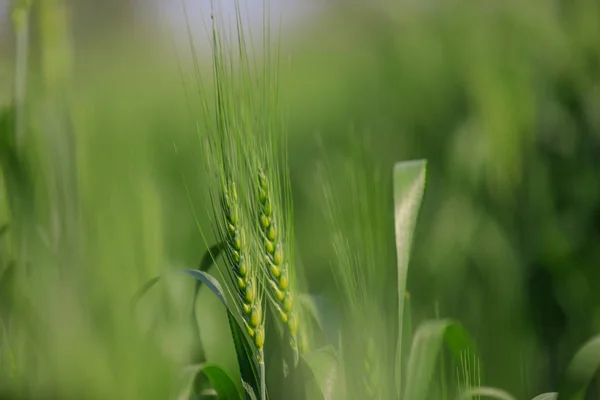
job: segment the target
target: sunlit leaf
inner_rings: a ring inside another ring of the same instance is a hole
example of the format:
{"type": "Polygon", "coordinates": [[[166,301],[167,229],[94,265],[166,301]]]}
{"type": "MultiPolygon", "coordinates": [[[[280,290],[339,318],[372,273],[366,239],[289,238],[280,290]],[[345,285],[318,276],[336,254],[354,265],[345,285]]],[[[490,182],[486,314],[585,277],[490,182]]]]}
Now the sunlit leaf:
{"type": "Polygon", "coordinates": [[[421,160],[396,163],[394,170],[394,200],[395,236],[397,253],[398,293],[399,326],[396,355],[396,389],[399,397],[401,390],[403,373],[402,369],[403,357],[403,342],[406,283],[411,244],[418,214],[422,200],[426,179],[426,160],[421,160]]]}

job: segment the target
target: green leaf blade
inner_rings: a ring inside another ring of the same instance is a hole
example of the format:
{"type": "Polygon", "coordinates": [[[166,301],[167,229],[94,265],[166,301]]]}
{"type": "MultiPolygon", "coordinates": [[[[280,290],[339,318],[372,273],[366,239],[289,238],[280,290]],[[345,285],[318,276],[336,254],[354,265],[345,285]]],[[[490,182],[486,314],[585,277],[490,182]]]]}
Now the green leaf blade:
{"type": "Polygon", "coordinates": [[[219,400],[240,400],[240,395],[234,382],[230,376],[221,368],[213,364],[208,364],[203,367],[200,372],[201,372],[207,377],[217,394],[219,400]]]}
{"type": "Polygon", "coordinates": [[[260,393],[261,388],[256,357],[254,357],[254,350],[247,338],[241,325],[235,317],[237,311],[231,308],[227,300],[222,287],[218,281],[212,276],[206,272],[190,269],[185,269],[182,272],[200,281],[210,289],[212,293],[216,295],[227,310],[230,328],[233,339],[241,376],[243,382],[247,383],[253,389],[255,393],[260,393]]]}
{"type": "Polygon", "coordinates": [[[559,391],[559,398],[567,400],[584,400],[586,389],[600,367],[600,334],[591,339],[580,348],[573,358],[567,370],[565,379],[559,391]]]}
{"type": "Polygon", "coordinates": [[[397,255],[398,303],[398,335],[395,366],[396,372],[396,390],[399,398],[401,391],[402,382],[403,346],[403,340],[406,284],[410,250],[417,218],[421,204],[426,182],[426,160],[416,160],[397,163],[394,167],[393,181],[394,185],[394,206],[395,234],[397,255]]]}
{"type": "Polygon", "coordinates": [[[420,326],[415,333],[407,366],[406,382],[403,399],[408,400],[424,400],[428,398],[429,391],[437,363],[438,357],[442,349],[442,345],[445,344],[456,360],[460,360],[460,355],[465,351],[473,348],[471,340],[467,333],[461,325],[451,320],[436,320],[426,322],[420,326]]]}

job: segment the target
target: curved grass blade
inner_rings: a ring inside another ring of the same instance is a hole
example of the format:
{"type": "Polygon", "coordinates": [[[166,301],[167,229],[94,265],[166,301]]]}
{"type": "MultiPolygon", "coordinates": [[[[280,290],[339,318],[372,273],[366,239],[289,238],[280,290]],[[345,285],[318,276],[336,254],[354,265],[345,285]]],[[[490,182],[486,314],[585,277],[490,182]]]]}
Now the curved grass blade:
{"type": "Polygon", "coordinates": [[[600,367],[600,335],[593,338],[583,345],[577,352],[573,358],[567,370],[565,379],[559,391],[559,398],[567,400],[583,400],[585,397],[585,393],[589,384],[600,367]]]}
{"type": "MultiPolygon", "coordinates": [[[[196,320],[196,300],[203,281],[196,280],[195,284],[190,317],[191,319],[191,325],[194,329],[195,337],[197,338],[193,352],[193,359],[198,362],[205,361],[205,357],[204,348],[200,340],[200,329],[196,320]]],[[[225,242],[220,242],[209,248],[204,255],[201,260],[197,270],[205,272],[209,270],[215,263],[225,246],[225,242]]]]}
{"type": "MultiPolygon", "coordinates": [[[[516,398],[504,390],[490,387],[476,387],[468,390],[461,394],[459,398],[461,400],[469,400],[475,397],[479,398],[480,397],[499,400],[516,400],[516,398]]],[[[537,396],[534,400],[540,400],[537,396]]]]}
{"type": "Polygon", "coordinates": [[[238,400],[242,398],[234,382],[227,372],[218,366],[213,364],[207,364],[200,368],[195,378],[197,380],[203,375],[208,379],[216,392],[219,400],[238,400]]]}
{"type": "Polygon", "coordinates": [[[215,364],[197,364],[186,367],[183,372],[183,387],[178,398],[180,400],[203,399],[211,396],[219,399],[230,400],[241,400],[240,392],[237,387],[234,381],[225,370],[215,364]]]}
{"type": "Polygon", "coordinates": [[[558,399],[558,393],[554,392],[550,392],[552,393],[544,393],[539,395],[532,399],[533,400],[554,400],[558,399]]]}
{"type": "MultiPolygon", "coordinates": [[[[199,271],[206,271],[215,263],[223,248],[223,243],[219,243],[209,248],[202,258],[198,268],[199,271]]],[[[133,295],[131,301],[131,308],[134,309],[141,298],[160,280],[160,275],[152,278],[142,285],[133,295]]],[[[202,282],[198,280],[196,282],[194,294],[194,304],[202,282]]],[[[193,311],[194,314],[195,309],[193,311]]]]}
{"type": "Polygon", "coordinates": [[[220,300],[227,310],[229,323],[234,343],[242,380],[249,384],[253,389],[255,393],[260,393],[260,382],[257,364],[253,355],[252,347],[248,341],[241,326],[235,317],[234,310],[230,308],[225,296],[224,292],[219,282],[209,274],[203,271],[188,269],[182,271],[200,281],[210,289],[220,300]]]}
{"type": "MultiPolygon", "coordinates": [[[[211,266],[215,264],[217,259],[225,247],[225,242],[221,242],[216,244],[209,248],[202,258],[197,270],[206,272],[211,266]]],[[[194,296],[194,304],[197,297],[200,287],[203,283],[199,280],[196,281],[194,296]]]]}
{"type": "Polygon", "coordinates": [[[326,400],[334,400],[337,393],[336,389],[338,382],[339,366],[335,350],[332,346],[328,346],[303,355],[301,359],[305,369],[310,372],[310,382],[307,383],[316,385],[321,399],[326,400]]]}
{"type": "Polygon", "coordinates": [[[131,309],[134,310],[137,305],[139,301],[151,288],[155,286],[155,284],[159,282],[161,276],[157,276],[152,278],[142,285],[134,294],[131,299],[131,309]]]}
{"type": "Polygon", "coordinates": [[[403,359],[403,341],[406,285],[408,266],[413,235],[424,191],[426,180],[426,160],[416,160],[397,163],[394,167],[393,181],[394,187],[394,209],[396,248],[397,252],[398,306],[399,318],[398,337],[396,351],[396,390],[399,398],[401,392],[403,373],[402,369],[403,359]]]}
{"type": "Polygon", "coordinates": [[[472,348],[471,340],[460,324],[450,320],[436,320],[423,323],[415,333],[407,366],[406,382],[403,399],[408,400],[427,400],[438,357],[444,343],[456,360],[460,360],[461,353],[472,348]]]}

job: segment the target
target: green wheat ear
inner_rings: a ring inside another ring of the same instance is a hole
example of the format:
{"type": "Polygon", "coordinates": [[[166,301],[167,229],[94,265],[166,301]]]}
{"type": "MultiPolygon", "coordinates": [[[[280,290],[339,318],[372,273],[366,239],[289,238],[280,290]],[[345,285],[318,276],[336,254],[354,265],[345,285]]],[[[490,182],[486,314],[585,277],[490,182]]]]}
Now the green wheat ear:
{"type": "Polygon", "coordinates": [[[226,245],[226,256],[230,266],[229,272],[236,289],[235,293],[241,309],[242,318],[247,331],[256,346],[258,360],[262,361],[262,352],[265,340],[262,297],[256,269],[251,262],[251,255],[247,244],[245,230],[237,190],[235,184],[223,185],[222,192],[222,207],[225,227],[224,238],[226,245]]]}
{"type": "Polygon", "coordinates": [[[278,226],[278,221],[284,221],[275,214],[282,211],[273,206],[274,197],[267,176],[262,168],[259,168],[257,183],[257,192],[259,203],[259,221],[264,258],[265,273],[267,280],[267,287],[271,294],[270,299],[278,313],[281,321],[287,326],[291,339],[291,344],[294,350],[297,350],[298,319],[294,309],[293,292],[291,287],[289,263],[285,256],[282,237],[283,227],[278,226]]]}

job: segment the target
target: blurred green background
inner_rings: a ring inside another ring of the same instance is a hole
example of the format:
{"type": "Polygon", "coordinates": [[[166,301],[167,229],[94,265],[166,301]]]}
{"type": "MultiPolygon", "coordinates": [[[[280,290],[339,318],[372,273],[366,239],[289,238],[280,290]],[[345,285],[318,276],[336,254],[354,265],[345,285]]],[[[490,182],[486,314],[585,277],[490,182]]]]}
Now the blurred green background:
{"type": "MultiPolygon", "coordinates": [[[[333,284],[326,265],[334,254],[325,236],[316,178],[318,160],[328,157],[333,165],[352,148],[350,133],[368,136],[375,164],[391,171],[394,161],[428,158],[428,185],[417,229],[408,284],[416,320],[443,315],[461,320],[476,338],[481,354],[483,383],[504,388],[521,398],[552,390],[577,348],[600,329],[600,168],[600,3],[594,0],[412,1],[337,1],[313,3],[270,1],[282,15],[280,84],[289,133],[298,258],[314,294],[331,294],[333,284]],[[319,139],[325,144],[325,154],[319,150],[319,139]]],[[[197,98],[181,1],[33,0],[29,14],[27,83],[20,144],[13,141],[15,82],[19,68],[19,29],[11,23],[11,14],[27,1],[0,2],[0,106],[6,111],[1,150],[4,176],[2,223],[11,223],[3,243],[1,271],[17,259],[18,301],[21,308],[3,328],[0,358],[0,387],[19,386],[54,394],[59,398],[165,398],[176,379],[177,361],[186,359],[192,335],[184,322],[192,283],[175,277],[151,298],[140,324],[158,336],[165,349],[138,340],[127,306],[130,296],[145,280],[170,269],[195,265],[205,250],[189,200],[201,224],[205,224],[202,155],[196,133],[197,98]],[[34,340],[25,327],[32,312],[43,321],[34,340]],[[32,358],[32,348],[44,351],[32,358]]],[[[200,321],[209,359],[235,369],[233,350],[222,339],[227,321],[209,295],[201,295],[200,321]]],[[[210,59],[205,39],[206,8],[188,1],[190,23],[197,38],[201,67],[210,73],[210,59]]],[[[246,5],[252,28],[260,27],[254,16],[259,3],[250,0],[246,5]]],[[[391,206],[391,199],[382,199],[382,206],[391,206]]]]}

